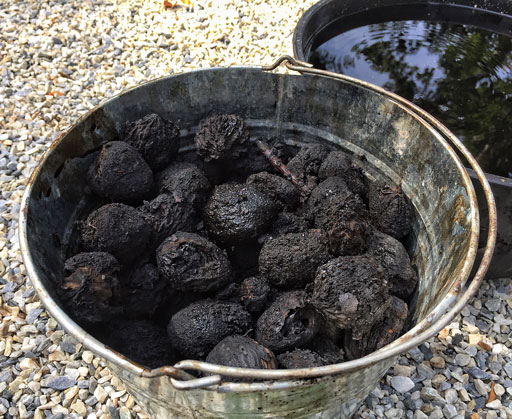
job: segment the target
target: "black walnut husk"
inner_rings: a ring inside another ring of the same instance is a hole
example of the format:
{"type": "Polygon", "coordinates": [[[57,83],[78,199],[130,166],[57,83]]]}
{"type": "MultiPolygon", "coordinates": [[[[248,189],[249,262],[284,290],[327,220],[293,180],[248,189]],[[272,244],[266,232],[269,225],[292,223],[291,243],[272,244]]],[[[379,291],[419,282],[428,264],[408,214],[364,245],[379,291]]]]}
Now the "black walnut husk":
{"type": "Polygon", "coordinates": [[[84,247],[90,251],[102,251],[110,253],[118,260],[122,263],[131,263],[141,256],[147,248],[151,237],[151,227],[142,216],[139,211],[132,207],[124,204],[115,203],[105,205],[90,214],[85,221],[80,224],[81,239],[84,247]]]}
{"type": "Polygon", "coordinates": [[[153,316],[162,299],[162,294],[167,282],[160,277],[158,269],[156,266],[150,263],[146,263],[130,269],[131,273],[128,276],[126,283],[123,287],[123,305],[126,318],[134,318],[149,317],[153,316]]]}
{"type": "Polygon", "coordinates": [[[151,113],[138,120],[127,125],[124,140],[140,152],[142,156],[148,164],[154,170],[159,170],[167,166],[177,154],[179,145],[179,129],[173,122],[164,119],[155,113],[151,113]]]}
{"type": "Polygon", "coordinates": [[[194,233],[178,232],[163,241],[157,251],[156,256],[159,271],[172,288],[182,291],[201,292],[211,292],[219,290],[231,281],[231,267],[226,252],[205,238],[194,233]]]}
{"type": "Polygon", "coordinates": [[[92,326],[96,326],[122,313],[122,308],[115,303],[119,296],[120,290],[118,278],[114,273],[106,274],[92,266],[82,266],[75,269],[72,274],[66,277],[61,285],[59,292],[62,301],[67,310],[73,318],[86,327],[92,326]]]}
{"type": "Polygon", "coordinates": [[[397,297],[393,296],[389,298],[391,301],[388,308],[380,319],[378,319],[369,332],[364,335],[361,340],[356,340],[352,339],[352,335],[349,331],[345,336],[345,348],[348,359],[355,359],[364,356],[381,348],[392,342],[401,335],[408,315],[408,307],[406,303],[397,297]]]}
{"type": "Polygon", "coordinates": [[[282,352],[307,345],[314,337],[317,333],[322,320],[319,315],[315,310],[307,301],[307,294],[303,291],[290,291],[281,293],[276,299],[263,313],[258,320],[256,326],[256,340],[260,343],[276,353],[282,352]]]}
{"type": "Polygon", "coordinates": [[[207,229],[215,239],[225,244],[232,245],[256,240],[259,236],[265,232],[270,225],[277,210],[275,203],[255,185],[249,184],[225,184],[216,186],[206,205],[204,212],[204,221],[207,229]]]}
{"type": "Polygon", "coordinates": [[[367,253],[378,258],[385,271],[391,286],[389,293],[403,299],[408,298],[414,290],[418,281],[418,276],[412,267],[409,256],[403,244],[393,237],[383,233],[375,231],[368,241],[368,248],[367,253]]]}
{"type": "Polygon", "coordinates": [[[254,340],[244,336],[238,335],[226,337],[215,346],[206,358],[206,362],[225,366],[242,368],[265,369],[277,369],[277,361],[272,351],[260,344],[254,340]]]}
{"type": "MultiPolygon", "coordinates": [[[[277,173],[268,160],[258,147],[254,141],[250,141],[246,143],[247,151],[241,154],[237,159],[230,162],[229,170],[230,174],[226,174],[226,178],[231,180],[232,179],[237,183],[244,182],[250,175],[262,172],[277,173]]],[[[292,148],[279,139],[274,137],[275,138],[262,139],[268,146],[273,154],[275,155],[285,162],[286,162],[293,152],[292,148]]]]}
{"type": "Polygon", "coordinates": [[[83,252],[71,257],[65,261],[64,270],[66,275],[70,275],[79,268],[84,267],[94,267],[100,274],[111,275],[119,271],[120,267],[119,263],[114,256],[106,252],[83,252]]]}
{"type": "Polygon", "coordinates": [[[167,286],[162,292],[161,302],[156,309],[153,319],[157,325],[165,328],[167,327],[172,316],[181,310],[193,303],[198,301],[207,299],[208,295],[204,293],[186,292],[179,291],[167,286]]]}
{"type": "Polygon", "coordinates": [[[231,283],[219,291],[215,295],[215,299],[235,302],[240,304],[245,307],[247,311],[253,314],[261,313],[269,303],[272,297],[272,291],[266,279],[260,276],[245,278],[241,283],[231,283]]]}
{"type": "Polygon", "coordinates": [[[329,243],[329,247],[332,253],[341,256],[362,254],[366,249],[366,243],[371,230],[371,226],[367,209],[360,196],[351,192],[343,178],[339,177],[330,177],[319,184],[312,192],[306,204],[306,212],[313,221],[314,226],[327,232],[329,243]]]}
{"type": "Polygon", "coordinates": [[[254,277],[250,277],[243,280],[240,285],[240,303],[251,313],[259,313],[264,310],[271,296],[271,289],[266,278],[259,276],[254,277]]]}
{"type": "Polygon", "coordinates": [[[307,231],[309,228],[309,224],[307,220],[303,217],[295,213],[287,212],[283,211],[283,212],[278,213],[274,220],[270,229],[268,235],[275,237],[285,234],[290,233],[298,233],[307,231]]]}
{"type": "Polygon", "coordinates": [[[289,181],[282,177],[265,172],[259,172],[248,177],[247,183],[253,184],[259,188],[276,203],[278,204],[280,210],[285,209],[292,211],[299,205],[300,199],[300,191],[289,181]]]}
{"type": "Polygon", "coordinates": [[[305,184],[311,187],[317,183],[320,166],[328,155],[330,151],[324,144],[309,144],[302,147],[296,155],[288,161],[287,168],[305,184]]]}
{"type": "Polygon", "coordinates": [[[241,294],[240,287],[240,283],[232,282],[222,289],[215,293],[214,299],[217,300],[229,301],[237,303],[240,303],[241,294]]]}
{"type": "Polygon", "coordinates": [[[245,149],[244,144],[249,140],[249,131],[244,121],[240,116],[231,114],[215,114],[202,120],[199,124],[195,137],[195,142],[198,154],[207,162],[218,160],[224,160],[232,158],[237,158],[245,149]]]}
{"type": "Polygon", "coordinates": [[[89,183],[93,191],[99,196],[112,201],[127,203],[132,203],[139,202],[146,198],[151,194],[153,187],[153,174],[151,169],[141,155],[131,146],[125,142],[119,141],[112,141],[104,145],[97,157],[91,166],[88,173],[89,183]]]}
{"type": "Polygon", "coordinates": [[[287,369],[292,369],[309,368],[318,367],[322,366],[327,365],[324,359],[317,353],[311,350],[307,349],[294,349],[294,350],[287,352],[281,354],[277,356],[277,360],[279,364],[280,368],[287,369]]]}
{"type": "Polygon", "coordinates": [[[353,339],[361,339],[371,328],[376,321],[383,315],[390,303],[388,291],[389,287],[384,270],[376,258],[372,256],[363,255],[361,256],[344,256],[333,259],[320,267],[316,274],[311,302],[324,318],[336,324],[339,329],[352,329],[353,339]]]}
{"type": "Polygon", "coordinates": [[[344,351],[333,342],[333,340],[323,334],[320,334],[314,337],[311,342],[306,347],[320,355],[327,365],[340,363],[344,361],[344,351]]]}
{"type": "Polygon", "coordinates": [[[207,179],[210,185],[218,185],[226,182],[227,177],[233,169],[230,161],[228,166],[223,162],[214,161],[206,163],[195,150],[184,151],[179,153],[179,162],[188,164],[192,164],[197,167],[198,167],[207,179]]]}
{"type": "Polygon", "coordinates": [[[198,222],[198,218],[195,211],[190,202],[178,199],[172,194],[164,193],[159,195],[151,201],[145,201],[139,209],[142,216],[151,227],[152,232],[151,237],[151,248],[156,249],[162,242],[166,238],[178,231],[186,231],[191,232],[195,230],[198,222]]]}
{"type": "Polygon", "coordinates": [[[284,289],[294,289],[301,288],[314,279],[316,269],[331,258],[328,249],[327,238],[325,234],[322,230],[314,229],[299,233],[289,233],[273,238],[268,239],[264,244],[259,256],[259,266],[261,274],[266,277],[271,285],[284,289]]]}
{"type": "Polygon", "coordinates": [[[131,360],[150,368],[155,368],[166,365],[171,365],[175,363],[179,360],[179,356],[176,352],[164,329],[156,326],[151,322],[144,320],[128,320],[121,318],[117,318],[110,323],[107,328],[108,332],[105,339],[108,345],[118,351],[131,360]]]}
{"type": "Polygon", "coordinates": [[[166,193],[173,195],[177,202],[185,202],[190,205],[196,210],[202,209],[208,197],[211,187],[209,182],[202,170],[192,163],[182,162],[177,162],[158,173],[155,177],[158,190],[160,194],[166,193]]]}
{"type": "Polygon", "coordinates": [[[412,224],[412,210],[410,204],[401,187],[388,184],[378,181],[370,184],[369,193],[369,209],[372,222],[378,230],[391,236],[399,240],[405,237],[410,231],[412,224]]]}
{"type": "Polygon", "coordinates": [[[360,196],[366,202],[368,198],[368,189],[363,172],[360,168],[354,165],[351,158],[347,154],[342,151],[337,150],[331,152],[322,163],[320,167],[318,176],[321,181],[325,180],[330,177],[341,177],[346,183],[351,192],[360,196]]]}
{"type": "Polygon", "coordinates": [[[240,304],[229,302],[210,300],[202,300],[192,304],[173,315],[167,329],[169,337],[177,349],[185,356],[193,359],[203,358],[223,339],[228,336],[238,334],[244,335],[252,328],[252,317],[240,304]]]}

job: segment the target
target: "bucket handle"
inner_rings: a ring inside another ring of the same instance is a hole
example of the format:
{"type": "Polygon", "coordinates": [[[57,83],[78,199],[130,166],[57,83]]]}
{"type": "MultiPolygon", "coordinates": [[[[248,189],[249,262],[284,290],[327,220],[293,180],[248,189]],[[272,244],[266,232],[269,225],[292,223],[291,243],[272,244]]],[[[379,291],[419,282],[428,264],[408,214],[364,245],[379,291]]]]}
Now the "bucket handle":
{"type": "MultiPolygon", "coordinates": [[[[486,246],[479,266],[469,286],[464,290],[460,281],[452,290],[452,294],[441,309],[391,344],[371,354],[353,361],[328,366],[305,369],[287,370],[261,370],[226,367],[193,360],[184,360],[175,364],[173,370],[194,370],[215,374],[206,377],[183,380],[170,377],[171,383],[176,390],[204,389],[225,392],[263,391],[288,389],[302,385],[298,380],[319,377],[352,371],[367,365],[370,365],[399,354],[420,344],[424,341],[434,336],[454,318],[481,285],[491,261],[497,234],[497,211],[492,191],[484,173],[474,158],[460,141],[442,124],[422,109],[403,98],[372,84],[347,76],[313,68],[311,64],[296,59],[288,55],[283,55],[270,65],[260,67],[264,71],[272,71],[284,63],[289,70],[332,78],[364,87],[384,94],[392,98],[438,129],[448,141],[461,152],[475,172],[483,188],[488,208],[489,225],[486,246]],[[246,383],[223,382],[220,374],[233,377],[267,380],[291,379],[291,381],[281,381],[246,383]]],[[[163,369],[151,371],[151,376],[172,375],[163,369]]]]}

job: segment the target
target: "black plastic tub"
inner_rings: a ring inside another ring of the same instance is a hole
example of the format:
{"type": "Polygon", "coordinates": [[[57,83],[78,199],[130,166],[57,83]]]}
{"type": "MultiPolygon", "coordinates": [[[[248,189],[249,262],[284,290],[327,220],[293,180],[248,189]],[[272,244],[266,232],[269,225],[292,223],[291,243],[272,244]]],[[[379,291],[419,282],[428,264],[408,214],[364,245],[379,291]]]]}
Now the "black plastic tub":
{"type": "MultiPolygon", "coordinates": [[[[310,54],[319,46],[337,34],[368,25],[394,21],[403,21],[416,20],[442,22],[468,25],[512,37],[512,2],[508,1],[465,0],[428,2],[420,0],[323,0],[311,7],[300,20],[295,30],[293,40],[294,55],[298,60],[315,63],[310,54]]],[[[512,276],[512,178],[495,175],[491,167],[487,167],[487,178],[493,190],[498,210],[498,238],[492,264],[488,272],[488,277],[492,278],[512,276]]],[[[482,226],[487,224],[486,209],[481,207],[482,226]]],[[[477,194],[482,193],[478,184],[474,182],[477,194]]],[[[511,138],[503,138],[503,142],[508,143],[511,138]]],[[[470,175],[475,179],[474,174],[469,170],[470,175]]]]}

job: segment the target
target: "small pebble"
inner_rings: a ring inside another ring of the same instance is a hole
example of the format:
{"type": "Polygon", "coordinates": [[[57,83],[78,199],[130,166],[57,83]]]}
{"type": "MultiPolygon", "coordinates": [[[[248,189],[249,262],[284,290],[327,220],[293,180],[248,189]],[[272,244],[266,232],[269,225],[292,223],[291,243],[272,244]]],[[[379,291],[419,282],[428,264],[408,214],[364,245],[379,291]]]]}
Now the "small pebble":
{"type": "Polygon", "coordinates": [[[75,385],[75,380],[70,379],[70,378],[65,376],[61,376],[54,379],[48,382],[48,387],[49,387],[55,390],[64,390],[69,388],[75,385]]]}
{"type": "Polygon", "coordinates": [[[127,407],[121,407],[119,410],[119,415],[120,419],[131,419],[132,417],[130,412],[127,407]]]}
{"type": "Polygon", "coordinates": [[[394,389],[400,393],[405,393],[412,389],[414,386],[414,382],[408,377],[396,376],[391,378],[391,385],[394,389]]]}
{"type": "Polygon", "coordinates": [[[445,365],[445,361],[442,357],[436,356],[430,360],[431,367],[443,369],[445,365]]]}

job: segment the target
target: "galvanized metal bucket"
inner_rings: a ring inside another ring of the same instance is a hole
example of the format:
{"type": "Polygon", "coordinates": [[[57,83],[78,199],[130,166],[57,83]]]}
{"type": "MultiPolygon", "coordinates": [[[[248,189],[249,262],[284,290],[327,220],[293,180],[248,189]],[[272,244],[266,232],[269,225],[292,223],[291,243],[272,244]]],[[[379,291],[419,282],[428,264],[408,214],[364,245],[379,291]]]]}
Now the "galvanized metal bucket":
{"type": "Polygon", "coordinates": [[[105,360],[143,408],[154,418],[349,418],[400,354],[433,336],[456,315],[479,286],[489,264],[496,236],[496,218],[494,201],[483,172],[457,139],[440,124],[415,106],[374,86],[342,76],[325,75],[283,56],[273,67],[208,69],[163,78],[124,92],[91,111],[53,144],[32,176],[23,200],[20,217],[20,242],[28,275],[45,306],[66,331],[105,360]],[[118,135],[125,123],[155,112],[176,122],[181,129],[181,149],[190,149],[195,128],[203,117],[211,111],[238,113],[248,122],[252,137],[279,135],[291,143],[318,141],[329,142],[363,158],[368,177],[385,177],[401,185],[415,207],[415,215],[409,249],[420,276],[414,328],[390,345],[361,359],[317,368],[289,370],[260,370],[232,368],[188,360],[153,370],[143,368],[110,349],[81,329],[59,306],[54,291],[72,240],[72,225],[86,211],[90,193],[84,179],[91,152],[118,135]],[[474,262],[478,243],[479,221],[477,199],[469,177],[449,142],[465,155],[480,179],[489,210],[489,234],[484,256],[473,280],[468,284],[467,278],[474,262]],[[289,69],[311,74],[295,75],[271,72],[284,60],[289,69]],[[201,371],[212,374],[194,379],[189,370],[201,371]],[[244,377],[251,382],[233,382],[232,377],[244,377]]]}

